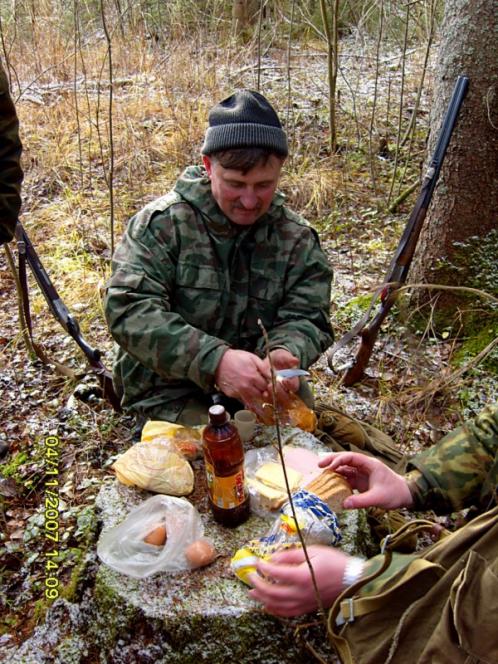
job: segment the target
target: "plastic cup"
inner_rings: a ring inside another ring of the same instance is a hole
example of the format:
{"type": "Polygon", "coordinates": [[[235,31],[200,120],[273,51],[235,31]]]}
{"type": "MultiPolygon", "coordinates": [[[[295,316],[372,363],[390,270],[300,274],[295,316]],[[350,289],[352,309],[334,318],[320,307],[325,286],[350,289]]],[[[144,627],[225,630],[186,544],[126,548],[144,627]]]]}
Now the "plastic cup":
{"type": "Polygon", "coordinates": [[[234,418],[234,423],[237,428],[242,441],[247,442],[251,440],[254,435],[256,427],[256,415],[252,411],[246,410],[240,410],[235,413],[234,418]]]}

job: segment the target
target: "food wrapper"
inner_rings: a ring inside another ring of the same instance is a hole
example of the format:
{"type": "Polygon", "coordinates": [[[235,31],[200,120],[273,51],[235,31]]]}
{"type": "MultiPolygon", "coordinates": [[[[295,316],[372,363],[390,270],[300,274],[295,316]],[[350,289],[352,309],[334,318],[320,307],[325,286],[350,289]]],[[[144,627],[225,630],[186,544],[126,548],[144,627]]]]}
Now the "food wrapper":
{"type": "MultiPolygon", "coordinates": [[[[317,417],[313,410],[311,410],[297,394],[284,392],[279,394],[277,401],[277,405],[278,417],[280,426],[287,426],[296,427],[308,432],[314,432],[317,425],[317,417]]],[[[266,402],[253,400],[246,403],[247,408],[255,413],[259,422],[265,425],[275,425],[275,417],[273,405],[270,401],[266,402]]]]}
{"type": "Polygon", "coordinates": [[[192,492],[194,485],[194,476],[192,468],[186,459],[175,451],[170,441],[156,439],[150,442],[141,442],[134,445],[118,458],[112,466],[118,480],[122,483],[129,486],[136,486],[153,492],[178,496],[186,495],[192,492]]]}
{"type": "MultiPolygon", "coordinates": [[[[278,551],[301,546],[301,542],[290,502],[286,502],[282,507],[271,528],[265,536],[258,539],[251,540],[243,547],[237,551],[231,560],[231,569],[240,580],[249,585],[249,575],[256,570],[257,559],[268,560],[272,554],[278,551]]],[[[341,541],[341,535],[336,515],[325,502],[312,493],[302,489],[293,494],[292,499],[298,523],[306,545],[318,544],[335,545],[341,541]]]]}
{"type": "Polygon", "coordinates": [[[141,437],[141,442],[149,442],[159,440],[169,440],[173,446],[175,451],[185,457],[187,460],[192,461],[202,456],[202,427],[193,428],[166,421],[156,421],[152,420],[147,422],[144,426],[141,437]]]}

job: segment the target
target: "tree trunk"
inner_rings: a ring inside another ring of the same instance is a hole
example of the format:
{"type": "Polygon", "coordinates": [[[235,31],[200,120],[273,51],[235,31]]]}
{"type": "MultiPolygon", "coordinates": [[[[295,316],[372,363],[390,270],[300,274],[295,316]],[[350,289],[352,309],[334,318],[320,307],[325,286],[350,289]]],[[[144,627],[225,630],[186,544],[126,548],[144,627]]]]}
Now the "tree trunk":
{"type": "MultiPolygon", "coordinates": [[[[447,0],[441,33],[442,37],[437,68],[428,155],[433,151],[439,128],[457,76],[461,74],[469,77],[469,91],[463,103],[421,236],[410,277],[410,281],[475,287],[494,292],[498,291],[497,245],[498,241],[498,42],[498,5],[495,0],[447,0]]],[[[461,302],[460,295],[451,292],[441,295],[438,304],[439,316],[450,315],[461,302]]]]}

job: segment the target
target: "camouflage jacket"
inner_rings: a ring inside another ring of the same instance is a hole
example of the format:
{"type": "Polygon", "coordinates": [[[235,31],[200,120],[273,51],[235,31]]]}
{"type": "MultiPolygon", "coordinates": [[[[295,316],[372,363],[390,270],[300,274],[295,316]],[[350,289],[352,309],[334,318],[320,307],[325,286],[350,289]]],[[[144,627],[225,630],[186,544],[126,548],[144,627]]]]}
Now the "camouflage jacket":
{"type": "Polygon", "coordinates": [[[410,488],[414,497],[416,509],[432,509],[438,513],[448,513],[472,506],[484,511],[497,503],[498,477],[498,404],[485,408],[473,419],[448,434],[436,445],[414,458],[410,463],[411,469],[407,476],[410,488]]]}
{"type": "Polygon", "coordinates": [[[123,394],[123,407],[147,414],[161,406],[161,417],[175,421],[186,398],[214,391],[214,374],[220,359],[228,347],[264,354],[264,343],[258,321],[259,317],[268,331],[271,345],[285,347],[300,359],[301,367],[309,367],[333,340],[329,318],[331,272],[315,231],[283,205],[284,196],[277,192],[268,212],[251,227],[237,227],[223,215],[211,194],[210,182],[202,168],[193,166],[184,172],[171,192],[151,203],[131,219],[125,234],[113,257],[113,273],[108,283],[105,307],[107,320],[112,334],[120,347],[114,367],[116,389],[123,394]]]}
{"type": "Polygon", "coordinates": [[[18,132],[19,126],[15,108],[10,95],[8,78],[2,65],[0,62],[0,244],[10,241],[13,237],[16,223],[21,203],[20,191],[23,174],[20,164],[20,157],[22,148],[18,132]]]}

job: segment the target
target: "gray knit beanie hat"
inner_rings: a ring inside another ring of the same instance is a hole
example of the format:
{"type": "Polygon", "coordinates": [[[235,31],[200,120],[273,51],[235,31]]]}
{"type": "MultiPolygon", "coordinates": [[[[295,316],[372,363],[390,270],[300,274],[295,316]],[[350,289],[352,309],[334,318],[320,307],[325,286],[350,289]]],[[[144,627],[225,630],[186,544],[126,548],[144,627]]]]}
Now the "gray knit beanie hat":
{"type": "Polygon", "coordinates": [[[209,123],[201,153],[207,155],[220,151],[246,147],[251,148],[258,147],[267,149],[285,157],[288,153],[287,138],[277,114],[269,102],[258,92],[247,90],[242,90],[236,92],[213,107],[209,114],[209,123]]]}

